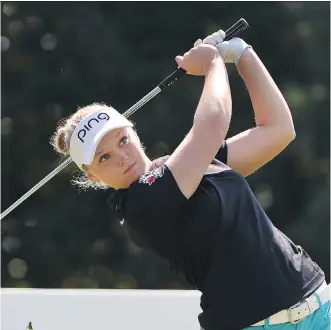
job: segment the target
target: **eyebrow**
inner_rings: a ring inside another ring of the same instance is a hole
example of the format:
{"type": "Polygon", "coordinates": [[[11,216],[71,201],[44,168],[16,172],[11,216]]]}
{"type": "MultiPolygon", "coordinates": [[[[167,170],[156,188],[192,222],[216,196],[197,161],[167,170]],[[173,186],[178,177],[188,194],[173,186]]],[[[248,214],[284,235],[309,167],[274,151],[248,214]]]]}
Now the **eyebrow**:
{"type": "Polygon", "coordinates": [[[103,149],[99,151],[95,154],[95,157],[102,153],[103,153],[103,149]]]}
{"type": "MultiPolygon", "coordinates": [[[[104,149],[102,149],[98,151],[95,155],[95,157],[104,152],[104,149]]],[[[116,140],[121,133],[121,131],[119,131],[116,136],[115,138],[116,140]]]]}

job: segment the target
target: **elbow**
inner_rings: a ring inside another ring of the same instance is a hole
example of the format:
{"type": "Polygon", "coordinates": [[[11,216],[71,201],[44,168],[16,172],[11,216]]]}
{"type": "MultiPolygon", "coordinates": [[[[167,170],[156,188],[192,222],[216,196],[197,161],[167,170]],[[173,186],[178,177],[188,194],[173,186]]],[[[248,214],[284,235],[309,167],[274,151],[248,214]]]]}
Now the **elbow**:
{"type": "Polygon", "coordinates": [[[287,140],[288,144],[292,142],[295,139],[296,135],[295,129],[292,116],[289,108],[286,105],[286,113],[287,115],[284,121],[283,122],[283,134],[285,139],[287,140]]]}
{"type": "Polygon", "coordinates": [[[284,112],[284,115],[278,118],[277,123],[277,124],[273,126],[276,128],[277,135],[281,141],[282,141],[287,145],[289,144],[295,139],[296,135],[295,129],[292,116],[289,108],[287,106],[284,112]]]}
{"type": "Polygon", "coordinates": [[[291,142],[296,138],[296,134],[294,126],[293,125],[291,131],[289,135],[290,141],[291,142]]]}
{"type": "Polygon", "coordinates": [[[287,124],[289,125],[281,125],[281,126],[278,133],[279,139],[280,140],[281,140],[284,145],[285,146],[289,145],[295,139],[296,135],[295,129],[293,123],[291,119],[290,123],[287,124]]]}
{"type": "Polygon", "coordinates": [[[257,127],[265,127],[263,128],[267,129],[269,138],[273,141],[273,144],[278,146],[282,148],[286,148],[292,141],[294,141],[296,134],[292,119],[288,120],[284,120],[284,118],[277,123],[278,124],[268,125],[260,125],[257,127]]]}
{"type": "Polygon", "coordinates": [[[288,142],[289,143],[290,143],[295,139],[296,135],[294,124],[291,116],[288,121],[287,125],[284,125],[284,130],[283,134],[286,140],[287,138],[288,142]]]}

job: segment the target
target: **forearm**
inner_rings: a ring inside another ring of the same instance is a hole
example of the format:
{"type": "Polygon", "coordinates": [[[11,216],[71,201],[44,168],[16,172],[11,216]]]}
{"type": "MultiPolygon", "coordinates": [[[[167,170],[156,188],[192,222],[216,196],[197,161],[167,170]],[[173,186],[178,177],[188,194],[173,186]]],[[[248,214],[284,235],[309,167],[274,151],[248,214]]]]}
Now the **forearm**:
{"type": "Polygon", "coordinates": [[[240,59],[238,66],[238,70],[246,85],[249,92],[253,107],[257,126],[267,126],[274,127],[279,130],[284,134],[295,135],[292,117],[288,106],[282,94],[275,83],[260,59],[252,49],[246,49],[240,59]]]}
{"type": "Polygon", "coordinates": [[[232,102],[230,89],[227,72],[223,60],[219,59],[211,64],[205,77],[205,81],[202,94],[194,117],[194,125],[203,125],[220,133],[224,140],[227,133],[231,119],[232,109],[232,102]]]}

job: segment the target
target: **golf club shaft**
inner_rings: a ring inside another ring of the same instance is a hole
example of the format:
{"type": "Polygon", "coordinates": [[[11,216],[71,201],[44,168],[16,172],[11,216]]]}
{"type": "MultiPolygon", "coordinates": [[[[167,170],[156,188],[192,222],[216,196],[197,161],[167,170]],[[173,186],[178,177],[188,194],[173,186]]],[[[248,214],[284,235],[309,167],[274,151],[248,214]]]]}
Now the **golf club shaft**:
{"type": "MultiPolygon", "coordinates": [[[[1,214],[1,221],[5,217],[11,212],[26,199],[30,196],[62,170],[72,162],[71,156],[69,157],[57,167],[38,183],[20,198],[2,213],[1,214]]],[[[162,92],[160,88],[156,87],[139,101],[127,110],[123,115],[126,117],[128,117],[153,98],[159,93],[162,92]]]]}
{"type": "MultiPolygon", "coordinates": [[[[128,117],[138,110],[141,107],[152,99],[157,95],[163,90],[173,84],[179,77],[185,75],[186,71],[180,68],[179,68],[171,74],[165,79],[156,87],[131,107],[125,112],[122,114],[126,117],[128,117]]],[[[25,200],[56,175],[72,162],[71,156],[69,157],[32,188],[14,203],[1,214],[1,220],[14,210],[18,206],[25,200]]],[[[225,36],[224,40],[228,40],[238,35],[243,31],[248,28],[248,23],[242,18],[235,23],[235,24],[225,31],[225,36]]]]}

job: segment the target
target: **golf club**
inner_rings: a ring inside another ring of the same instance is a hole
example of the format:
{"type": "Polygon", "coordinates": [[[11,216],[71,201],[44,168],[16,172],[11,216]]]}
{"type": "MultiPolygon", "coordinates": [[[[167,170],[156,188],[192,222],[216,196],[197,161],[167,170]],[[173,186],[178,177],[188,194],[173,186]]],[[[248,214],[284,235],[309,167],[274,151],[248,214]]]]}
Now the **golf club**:
{"type": "MultiPolygon", "coordinates": [[[[161,92],[161,91],[165,89],[171,85],[180,77],[185,75],[186,71],[180,68],[172,73],[166,78],[156,87],[145,96],[126,111],[122,114],[126,117],[128,117],[131,115],[161,92]]],[[[58,173],[64,169],[68,165],[72,162],[71,156],[69,157],[32,188],[14,203],[1,214],[1,220],[5,217],[26,199],[30,196],[51,179],[58,173]]],[[[243,31],[247,29],[249,25],[245,19],[241,18],[233,25],[225,31],[225,36],[224,41],[228,40],[239,35],[243,31]]]]}

